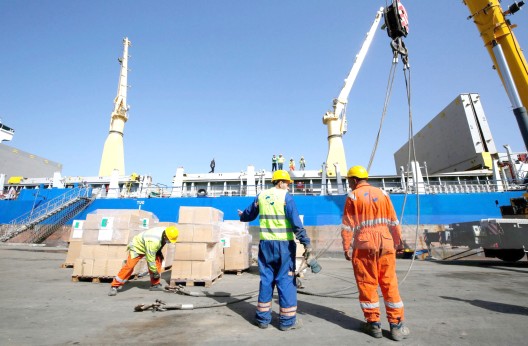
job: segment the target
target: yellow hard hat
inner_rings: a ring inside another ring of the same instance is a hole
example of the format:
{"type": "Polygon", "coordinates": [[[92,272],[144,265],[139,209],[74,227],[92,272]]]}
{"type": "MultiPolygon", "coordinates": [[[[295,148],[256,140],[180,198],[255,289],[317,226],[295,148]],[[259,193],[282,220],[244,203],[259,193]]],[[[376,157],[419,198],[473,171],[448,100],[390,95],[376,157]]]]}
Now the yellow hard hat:
{"type": "Polygon", "coordinates": [[[368,177],[368,173],[366,169],[362,166],[357,165],[359,166],[354,166],[349,169],[347,173],[347,177],[349,178],[352,177],[356,177],[362,179],[367,179],[368,177]]]}
{"type": "Polygon", "coordinates": [[[293,181],[290,177],[289,173],[283,170],[277,170],[273,173],[272,178],[272,182],[278,181],[281,180],[287,181],[290,183],[294,182],[293,181]]]}
{"type": "Polygon", "coordinates": [[[165,229],[165,234],[168,239],[171,243],[175,243],[176,242],[179,235],[179,233],[178,229],[174,226],[170,226],[165,229]]]}

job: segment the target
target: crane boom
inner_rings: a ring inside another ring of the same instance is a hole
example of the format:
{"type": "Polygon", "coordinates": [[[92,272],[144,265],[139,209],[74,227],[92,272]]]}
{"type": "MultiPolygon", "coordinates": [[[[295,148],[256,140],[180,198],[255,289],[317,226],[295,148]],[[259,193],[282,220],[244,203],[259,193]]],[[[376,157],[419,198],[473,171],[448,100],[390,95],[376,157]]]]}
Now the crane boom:
{"type": "Polygon", "coordinates": [[[359,52],[356,56],[352,67],[345,81],[342,89],[337,98],[333,100],[333,110],[326,112],[323,118],[323,124],[327,125],[328,131],[328,139],[329,145],[327,158],[326,162],[327,166],[327,176],[336,176],[336,169],[332,166],[337,163],[341,176],[346,176],[347,167],[342,137],[347,132],[346,107],[350,92],[373,39],[383,13],[383,7],[376,14],[375,19],[370,29],[367,33],[364,41],[359,52]]]}
{"type": "Polygon", "coordinates": [[[503,12],[499,0],[465,0],[464,3],[469,9],[471,14],[468,18],[473,20],[478,29],[482,39],[510,99],[526,148],[528,149],[528,117],[526,113],[526,108],[528,105],[528,64],[512,30],[515,26],[505,19],[505,15],[513,14],[517,10],[523,5],[522,1],[511,6],[509,10],[503,12]]]}

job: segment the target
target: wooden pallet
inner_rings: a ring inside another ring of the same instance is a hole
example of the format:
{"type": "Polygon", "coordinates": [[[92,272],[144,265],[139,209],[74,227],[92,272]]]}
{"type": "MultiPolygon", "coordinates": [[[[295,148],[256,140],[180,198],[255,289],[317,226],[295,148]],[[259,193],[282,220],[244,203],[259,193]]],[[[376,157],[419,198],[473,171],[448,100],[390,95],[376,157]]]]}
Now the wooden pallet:
{"type": "Polygon", "coordinates": [[[72,282],[82,282],[103,283],[111,283],[114,277],[100,277],[80,276],[72,276],[72,282]]]}
{"type": "Polygon", "coordinates": [[[199,280],[177,279],[171,279],[169,288],[174,288],[178,285],[189,286],[203,286],[207,288],[212,286],[215,282],[219,280],[223,277],[223,273],[220,273],[218,276],[210,280],[199,280]]]}
{"type": "Polygon", "coordinates": [[[249,266],[248,268],[242,269],[234,269],[224,270],[224,273],[229,274],[243,275],[242,274],[243,272],[247,272],[249,270],[249,266]]]}

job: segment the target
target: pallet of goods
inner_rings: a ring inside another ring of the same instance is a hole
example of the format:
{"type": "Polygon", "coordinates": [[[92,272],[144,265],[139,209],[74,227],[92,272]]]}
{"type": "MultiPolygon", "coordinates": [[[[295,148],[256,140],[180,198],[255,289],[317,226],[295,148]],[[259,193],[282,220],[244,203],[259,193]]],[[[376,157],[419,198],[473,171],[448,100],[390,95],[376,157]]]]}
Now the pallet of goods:
{"type": "Polygon", "coordinates": [[[222,277],[223,257],[223,249],[220,240],[220,224],[223,220],[223,212],[217,209],[209,207],[180,207],[177,227],[179,231],[178,241],[174,245],[174,259],[172,263],[170,284],[171,288],[179,285],[194,286],[199,285],[209,287],[222,277]]]}

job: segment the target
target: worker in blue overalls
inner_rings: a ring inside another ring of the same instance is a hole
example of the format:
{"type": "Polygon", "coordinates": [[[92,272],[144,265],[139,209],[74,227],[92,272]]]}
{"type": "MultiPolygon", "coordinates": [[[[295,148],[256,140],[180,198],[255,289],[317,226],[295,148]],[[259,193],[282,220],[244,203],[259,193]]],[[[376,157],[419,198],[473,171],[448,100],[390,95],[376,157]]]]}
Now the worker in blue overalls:
{"type": "Polygon", "coordinates": [[[260,284],[256,315],[256,325],[262,329],[267,328],[271,321],[271,307],[274,288],[277,286],[280,308],[279,329],[283,331],[301,328],[301,320],[296,318],[297,304],[297,292],[295,272],[295,264],[296,248],[295,237],[304,245],[305,251],[303,255],[307,260],[312,252],[310,240],[299,216],[294,200],[288,192],[288,185],[293,182],[287,172],[283,170],[278,170],[273,173],[272,178],[273,187],[261,192],[255,199],[244,211],[238,210],[240,221],[247,222],[254,220],[259,216],[260,224],[260,238],[258,258],[258,263],[260,275],[260,284]]]}

